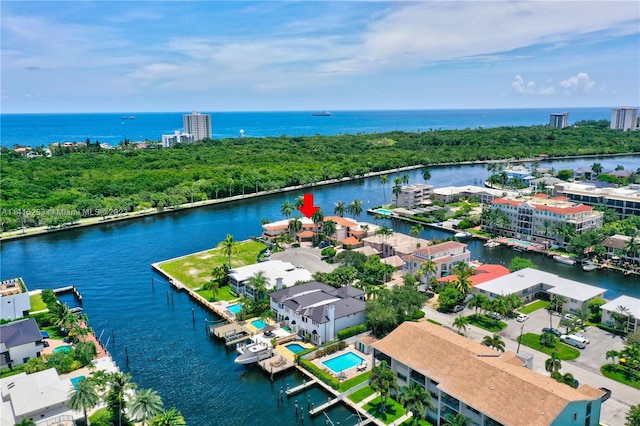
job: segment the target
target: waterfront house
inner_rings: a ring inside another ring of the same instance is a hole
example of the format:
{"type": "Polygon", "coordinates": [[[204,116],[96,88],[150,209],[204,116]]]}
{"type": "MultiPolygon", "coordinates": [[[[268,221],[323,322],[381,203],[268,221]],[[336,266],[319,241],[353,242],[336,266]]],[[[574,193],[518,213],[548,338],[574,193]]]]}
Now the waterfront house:
{"type": "Polygon", "coordinates": [[[400,256],[404,255],[408,255],[412,253],[416,250],[422,247],[426,247],[432,244],[429,240],[419,238],[396,232],[391,235],[372,235],[363,239],[364,245],[372,248],[376,250],[380,253],[381,258],[384,258],[396,255],[400,256]]]}
{"type": "Polygon", "coordinates": [[[608,302],[600,307],[602,311],[602,323],[612,326],[616,323],[612,320],[612,314],[617,313],[627,317],[627,319],[625,328],[628,333],[634,333],[640,329],[640,299],[624,295],[608,302]]]}
{"type": "Polygon", "coordinates": [[[39,328],[34,318],[29,318],[0,325],[0,369],[11,368],[25,364],[31,358],[39,357],[44,347],[43,339],[39,328]]]}
{"type": "Polygon", "coordinates": [[[350,327],[362,324],[366,321],[365,308],[365,293],[361,290],[348,286],[337,288],[315,281],[308,283],[280,289],[270,294],[270,306],[275,314],[275,320],[283,324],[302,337],[309,336],[314,343],[318,345],[336,339],[338,331],[350,327]]]}
{"type": "Polygon", "coordinates": [[[13,278],[1,281],[0,284],[0,319],[5,320],[14,320],[27,316],[31,308],[30,298],[22,278],[13,278]]]}
{"type": "Polygon", "coordinates": [[[471,185],[465,186],[452,186],[437,188],[433,190],[432,200],[446,203],[450,203],[460,198],[478,198],[482,204],[488,204],[495,199],[506,195],[511,192],[509,191],[494,189],[471,185]]]}
{"type": "Polygon", "coordinates": [[[622,219],[632,216],[640,216],[640,184],[632,184],[628,186],[616,188],[614,187],[599,187],[594,183],[561,182],[553,186],[553,195],[562,195],[575,202],[579,202],[591,206],[596,206],[608,208],[614,210],[622,219]]]}
{"type": "Polygon", "coordinates": [[[380,341],[373,343],[374,357],[377,362],[384,361],[397,373],[399,386],[406,386],[413,382],[425,388],[434,404],[434,410],[425,409],[425,414],[437,425],[447,424],[443,416],[461,414],[470,419],[472,424],[491,426],[512,425],[532,426],[553,425],[576,425],[599,426],[602,391],[585,384],[576,389],[525,367],[525,361],[512,352],[501,353],[480,343],[439,326],[425,321],[417,322],[405,322],[380,341]]]}
{"type": "MultiPolygon", "coordinates": [[[[433,261],[436,268],[435,273],[435,277],[442,277],[450,274],[455,264],[462,262],[469,263],[471,254],[466,244],[455,241],[448,241],[442,243],[418,249],[407,255],[402,256],[404,263],[403,271],[404,275],[411,274],[415,275],[421,268],[424,263],[428,261],[433,261]]],[[[425,276],[420,279],[427,284],[432,277],[425,276]]]]}
{"type": "Polygon", "coordinates": [[[228,274],[230,288],[240,296],[245,295],[252,299],[255,299],[255,290],[250,284],[251,279],[257,272],[262,272],[267,280],[266,290],[268,291],[277,287],[292,286],[298,283],[312,281],[312,275],[309,271],[301,267],[296,267],[292,263],[279,260],[270,260],[268,261],[231,269],[228,274]]]}
{"type": "Polygon", "coordinates": [[[401,191],[396,201],[396,207],[403,207],[408,209],[412,209],[419,206],[431,203],[431,197],[434,188],[433,185],[421,184],[412,184],[410,185],[405,185],[401,187],[401,191]]]}
{"type": "Polygon", "coordinates": [[[602,298],[607,289],[600,288],[561,277],[555,274],[531,268],[526,268],[477,285],[472,288],[472,293],[483,294],[492,300],[499,296],[508,296],[514,294],[521,298],[523,303],[527,303],[538,298],[548,298],[554,295],[563,297],[565,302],[560,311],[571,312],[588,308],[589,303],[595,298],[602,298]]]}
{"type": "MultiPolygon", "coordinates": [[[[497,264],[484,264],[477,266],[472,265],[474,274],[469,277],[472,287],[494,279],[510,274],[509,269],[504,266],[497,264]]],[[[449,275],[437,279],[438,282],[445,282],[449,283],[453,282],[457,279],[457,275],[449,275]]]]}
{"type": "Polygon", "coordinates": [[[619,260],[623,262],[628,262],[640,264],[640,238],[635,238],[634,243],[632,243],[632,237],[618,234],[605,238],[602,244],[607,250],[607,258],[612,259],[619,260]]]}

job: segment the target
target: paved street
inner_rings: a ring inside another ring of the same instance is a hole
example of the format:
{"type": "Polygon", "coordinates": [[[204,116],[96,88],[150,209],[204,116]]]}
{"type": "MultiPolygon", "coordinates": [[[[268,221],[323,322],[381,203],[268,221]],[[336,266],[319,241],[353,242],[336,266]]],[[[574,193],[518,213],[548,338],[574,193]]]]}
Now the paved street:
{"type": "Polygon", "coordinates": [[[296,266],[301,266],[308,270],[312,274],[319,271],[322,272],[330,272],[336,267],[321,260],[321,250],[317,248],[307,247],[301,247],[299,248],[288,248],[282,252],[273,253],[270,258],[274,260],[280,260],[289,262],[296,266]]]}
{"type": "MultiPolygon", "coordinates": [[[[590,328],[583,334],[592,341],[581,353],[580,357],[572,361],[562,361],[561,373],[569,372],[582,384],[589,384],[597,388],[604,387],[612,391],[612,397],[602,405],[601,418],[601,424],[613,426],[624,426],[624,418],[630,406],[640,402],[640,391],[602,376],[599,371],[600,366],[606,363],[605,353],[609,350],[622,350],[623,342],[620,337],[614,336],[597,328],[590,328]]],[[[513,319],[503,320],[509,325],[506,329],[499,333],[503,339],[507,350],[517,352],[518,348],[517,338],[521,332],[526,333],[530,332],[540,334],[543,327],[549,327],[549,316],[546,310],[542,309],[532,313],[527,321],[520,323],[513,319]]],[[[424,307],[426,317],[451,327],[456,315],[469,315],[475,312],[470,309],[466,309],[458,314],[447,314],[439,312],[429,307],[424,307]]],[[[548,375],[544,367],[545,362],[550,356],[525,346],[520,345],[519,351],[533,354],[533,369],[541,374],[548,375]]],[[[466,336],[478,341],[491,333],[475,326],[467,326],[466,336]]],[[[557,327],[561,317],[555,314],[552,318],[552,325],[564,333],[564,328],[557,327]]]]}

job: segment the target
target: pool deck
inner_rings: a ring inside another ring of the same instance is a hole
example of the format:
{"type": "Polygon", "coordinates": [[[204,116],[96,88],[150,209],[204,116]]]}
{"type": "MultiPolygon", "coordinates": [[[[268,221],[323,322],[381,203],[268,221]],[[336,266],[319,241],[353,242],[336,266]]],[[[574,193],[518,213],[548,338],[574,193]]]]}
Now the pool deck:
{"type": "Polygon", "coordinates": [[[344,381],[368,371],[372,368],[368,359],[368,356],[359,352],[352,347],[349,347],[334,353],[328,356],[325,356],[312,360],[312,363],[322,370],[332,375],[341,381],[344,381]],[[338,357],[347,353],[350,352],[365,360],[365,365],[355,365],[338,373],[336,373],[322,363],[330,359],[338,357]]]}

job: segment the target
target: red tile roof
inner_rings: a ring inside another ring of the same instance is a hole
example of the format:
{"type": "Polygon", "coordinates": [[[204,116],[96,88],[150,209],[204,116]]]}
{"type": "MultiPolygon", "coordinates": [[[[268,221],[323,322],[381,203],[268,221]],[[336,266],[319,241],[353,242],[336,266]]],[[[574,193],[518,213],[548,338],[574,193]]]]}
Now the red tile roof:
{"type": "Polygon", "coordinates": [[[347,238],[346,238],[341,241],[343,245],[347,245],[351,246],[352,245],[356,245],[361,243],[361,241],[354,237],[349,237],[347,238]]]}
{"type": "MultiPolygon", "coordinates": [[[[507,275],[510,273],[508,269],[502,265],[494,264],[484,264],[474,269],[474,275],[469,278],[473,286],[507,275]]],[[[458,278],[454,275],[451,275],[446,277],[438,278],[438,282],[453,282],[458,278]]]]}

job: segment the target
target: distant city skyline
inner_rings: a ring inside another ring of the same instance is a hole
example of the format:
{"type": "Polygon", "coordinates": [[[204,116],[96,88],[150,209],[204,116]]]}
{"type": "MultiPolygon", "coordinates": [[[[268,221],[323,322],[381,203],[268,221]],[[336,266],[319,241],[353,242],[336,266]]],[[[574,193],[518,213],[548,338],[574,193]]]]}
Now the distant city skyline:
{"type": "Polygon", "coordinates": [[[558,112],[581,107],[640,106],[640,8],[635,0],[603,2],[563,1],[445,1],[389,2],[329,1],[295,2],[135,1],[77,2],[19,1],[3,1],[0,22],[2,72],[0,105],[2,113],[215,111],[380,110],[510,108],[558,108],[558,112]]]}

